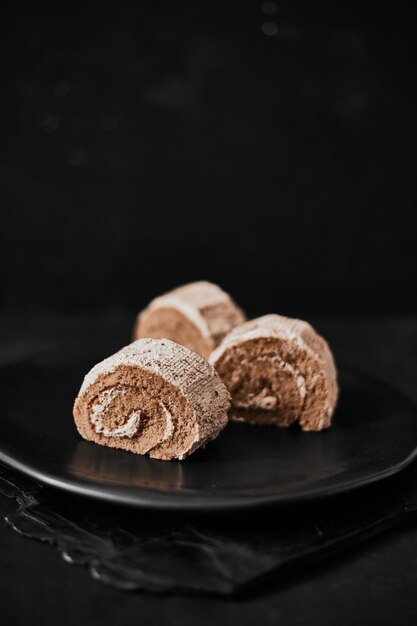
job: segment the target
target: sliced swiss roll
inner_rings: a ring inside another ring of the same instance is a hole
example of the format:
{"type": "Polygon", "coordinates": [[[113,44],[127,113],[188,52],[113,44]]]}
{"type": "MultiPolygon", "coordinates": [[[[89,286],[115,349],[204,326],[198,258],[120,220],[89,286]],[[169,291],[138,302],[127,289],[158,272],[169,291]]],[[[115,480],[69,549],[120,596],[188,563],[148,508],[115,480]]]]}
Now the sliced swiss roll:
{"type": "Polygon", "coordinates": [[[245,316],[229,295],[216,285],[205,281],[201,281],[188,284],[173,290],[155,299],[138,315],[134,331],[134,338],[150,337],[155,338],[167,338],[185,346],[207,358],[208,356],[232,328],[246,320],[245,316]]]}
{"type": "Polygon", "coordinates": [[[297,421],[304,430],[318,431],[330,426],[333,412],[337,401],[338,391],[336,370],[332,354],[325,340],[307,322],[272,314],[242,324],[230,332],[220,345],[210,356],[210,362],[214,365],[232,396],[231,418],[238,421],[245,421],[258,424],[274,424],[278,426],[287,426],[297,421]]]}
{"type": "Polygon", "coordinates": [[[227,423],[227,413],[230,406],[229,393],[213,367],[198,354],[169,340],[149,339],[137,340],[95,366],[86,376],[74,404],[74,418],[78,430],[84,439],[111,447],[118,448],[164,460],[182,459],[217,436],[227,423]]]}

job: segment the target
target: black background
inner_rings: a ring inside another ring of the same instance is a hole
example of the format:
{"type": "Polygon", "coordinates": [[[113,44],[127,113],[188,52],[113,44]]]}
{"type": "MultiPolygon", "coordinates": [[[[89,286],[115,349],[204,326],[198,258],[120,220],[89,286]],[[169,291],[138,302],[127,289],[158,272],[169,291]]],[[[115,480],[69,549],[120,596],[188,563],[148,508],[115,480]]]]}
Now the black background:
{"type": "Polygon", "coordinates": [[[276,5],[252,1],[149,2],[4,3],[0,22],[3,69],[1,75],[1,190],[0,301],[2,305],[62,309],[122,307],[135,310],[159,293],[188,280],[206,278],[220,283],[251,313],[275,311],[286,314],[408,312],[414,307],[415,233],[411,223],[414,200],[416,106],[414,61],[415,37],[410,3],[318,2],[285,1],[276,5]]]}

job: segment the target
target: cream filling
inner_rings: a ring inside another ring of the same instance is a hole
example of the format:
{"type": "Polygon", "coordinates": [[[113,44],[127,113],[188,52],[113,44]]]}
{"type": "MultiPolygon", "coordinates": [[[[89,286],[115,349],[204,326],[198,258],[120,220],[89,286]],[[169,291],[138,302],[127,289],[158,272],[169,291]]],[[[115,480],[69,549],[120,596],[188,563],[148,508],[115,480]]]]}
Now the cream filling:
{"type": "Polygon", "coordinates": [[[174,428],[173,427],[173,422],[171,413],[168,410],[164,404],[164,403],[160,402],[159,403],[163,410],[166,418],[166,429],[165,434],[162,440],[161,439],[161,443],[166,441],[170,439],[172,437],[174,428]]]}
{"type": "MultiPolygon", "coordinates": [[[[119,395],[124,394],[125,387],[119,387],[105,390],[99,394],[97,403],[93,404],[90,419],[97,433],[110,438],[121,438],[125,437],[132,438],[137,432],[140,426],[141,410],[136,410],[131,412],[125,424],[114,429],[107,428],[103,423],[105,417],[105,413],[113,399],[119,395]]],[[[158,444],[167,441],[172,437],[174,428],[172,416],[166,407],[163,402],[158,402],[164,412],[166,420],[166,427],[164,436],[158,444]]]]}
{"type": "MultiPolygon", "coordinates": [[[[278,369],[282,370],[292,375],[296,383],[301,402],[304,402],[306,394],[306,385],[305,378],[300,374],[299,370],[283,360],[279,355],[271,357],[267,356],[260,356],[253,359],[246,358],[242,360],[242,365],[248,365],[252,367],[256,362],[263,361],[274,362],[278,364],[278,369]]],[[[278,405],[278,398],[270,394],[270,390],[265,386],[258,394],[248,394],[247,401],[235,401],[234,404],[237,408],[260,410],[272,410],[278,405]]]]}
{"type": "Polygon", "coordinates": [[[114,429],[109,429],[104,425],[103,420],[105,417],[105,413],[112,400],[123,393],[126,388],[114,388],[105,390],[99,394],[98,401],[92,407],[90,419],[97,433],[107,437],[121,438],[126,437],[131,438],[137,433],[140,423],[141,412],[138,410],[132,412],[129,416],[125,424],[114,429]]]}
{"type": "Polygon", "coordinates": [[[136,411],[131,414],[125,424],[112,430],[105,427],[102,422],[104,407],[99,404],[93,406],[91,417],[91,420],[95,428],[96,432],[101,434],[106,437],[113,438],[120,438],[127,437],[132,438],[136,433],[139,427],[140,421],[140,411],[136,411]]]}

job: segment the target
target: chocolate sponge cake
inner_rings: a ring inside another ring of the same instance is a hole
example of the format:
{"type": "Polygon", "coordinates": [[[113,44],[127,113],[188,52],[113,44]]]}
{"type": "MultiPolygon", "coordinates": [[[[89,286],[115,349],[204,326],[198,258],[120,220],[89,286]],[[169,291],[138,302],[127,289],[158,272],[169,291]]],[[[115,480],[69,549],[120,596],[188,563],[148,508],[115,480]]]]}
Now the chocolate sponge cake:
{"type": "Polygon", "coordinates": [[[95,366],[86,376],[76,399],[73,412],[77,428],[83,438],[100,444],[133,452],[164,460],[182,459],[217,436],[227,423],[227,412],[230,406],[230,395],[215,370],[204,358],[185,347],[168,340],[153,339],[149,338],[136,341],[95,366]]]}
{"type": "Polygon", "coordinates": [[[275,315],[267,315],[239,325],[230,332],[210,357],[210,362],[214,365],[232,396],[231,419],[259,424],[274,424],[278,426],[287,426],[297,421],[304,430],[320,430],[329,427],[338,396],[335,364],[327,343],[307,322],[275,315]]]}
{"type": "Polygon", "coordinates": [[[144,311],[138,315],[134,331],[134,338],[150,337],[155,338],[167,338],[185,346],[207,358],[214,349],[231,329],[245,320],[245,316],[228,294],[215,284],[203,281],[188,284],[173,290],[153,300],[144,311]]]}

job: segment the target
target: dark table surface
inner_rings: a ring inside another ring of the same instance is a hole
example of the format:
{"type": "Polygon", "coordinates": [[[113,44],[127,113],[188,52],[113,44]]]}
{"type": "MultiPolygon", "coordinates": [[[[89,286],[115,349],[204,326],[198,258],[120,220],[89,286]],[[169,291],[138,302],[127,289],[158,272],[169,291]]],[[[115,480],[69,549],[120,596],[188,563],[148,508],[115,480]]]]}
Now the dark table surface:
{"type": "MultiPolygon", "coordinates": [[[[291,575],[285,581],[271,583],[262,591],[231,599],[195,595],[191,596],[176,594],[157,596],[150,594],[121,592],[93,581],[84,569],[71,566],[63,562],[58,553],[46,545],[20,537],[2,522],[0,526],[0,583],[1,615],[8,618],[12,624],[36,624],[57,620],[61,624],[106,624],[131,622],[165,624],[253,623],[272,624],[333,624],[370,623],[395,624],[400,612],[402,623],[415,623],[417,616],[416,584],[417,580],[417,527],[411,523],[402,525],[344,553],[291,575]]],[[[409,316],[392,318],[322,318],[314,320],[318,329],[331,341],[338,360],[356,366],[393,384],[417,403],[417,389],[415,383],[417,368],[417,318],[409,316]]],[[[74,341],[83,341],[92,352],[108,354],[127,341],[133,316],[120,310],[113,310],[99,316],[94,314],[78,315],[25,314],[9,311],[0,315],[0,363],[20,360],[23,356],[58,347],[64,349],[74,341]]],[[[16,508],[12,500],[2,497],[0,501],[1,519],[16,508]]],[[[271,509],[249,519],[250,523],[262,524],[262,515],[283,515],[271,509]]]]}

